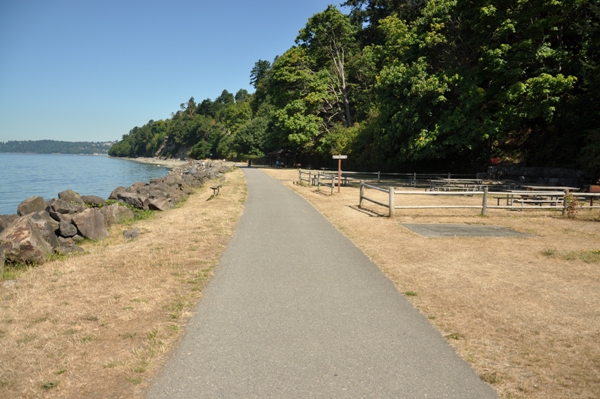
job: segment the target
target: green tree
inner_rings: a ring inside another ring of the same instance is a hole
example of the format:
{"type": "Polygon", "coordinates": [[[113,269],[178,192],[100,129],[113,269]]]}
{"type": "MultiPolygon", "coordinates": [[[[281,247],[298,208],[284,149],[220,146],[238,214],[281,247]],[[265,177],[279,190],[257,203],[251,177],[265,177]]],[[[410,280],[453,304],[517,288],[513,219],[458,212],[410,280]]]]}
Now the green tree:
{"type": "Polygon", "coordinates": [[[255,64],[251,71],[250,76],[250,82],[256,90],[257,89],[261,81],[268,76],[268,72],[270,71],[271,67],[271,62],[264,60],[258,60],[255,64]]]}
{"type": "Polygon", "coordinates": [[[305,49],[307,54],[313,61],[317,70],[327,69],[330,75],[329,89],[336,100],[335,106],[341,108],[339,114],[344,127],[352,126],[352,118],[348,92],[349,88],[346,65],[348,59],[357,51],[356,34],[357,30],[350,22],[349,17],[343,14],[334,6],[330,5],[326,10],[311,17],[305,27],[300,32],[295,42],[305,49]]]}

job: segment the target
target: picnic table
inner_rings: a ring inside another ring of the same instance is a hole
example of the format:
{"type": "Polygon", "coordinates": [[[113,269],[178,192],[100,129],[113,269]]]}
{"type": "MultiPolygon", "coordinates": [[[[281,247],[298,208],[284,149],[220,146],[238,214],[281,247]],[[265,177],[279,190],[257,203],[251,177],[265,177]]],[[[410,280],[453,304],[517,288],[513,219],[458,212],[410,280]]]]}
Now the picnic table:
{"type": "Polygon", "coordinates": [[[578,191],[581,189],[576,187],[560,186],[542,186],[532,185],[528,185],[526,186],[521,186],[524,188],[530,191],[551,191],[558,190],[565,191],[565,190],[570,192],[574,191],[578,191]]]}
{"type": "Polygon", "coordinates": [[[494,193],[495,194],[502,194],[493,196],[497,199],[497,203],[498,207],[503,199],[506,203],[506,206],[513,206],[516,204],[520,204],[522,208],[525,205],[536,205],[541,206],[545,204],[549,206],[556,207],[563,204],[565,193],[565,191],[534,191],[536,192],[520,190],[507,190],[509,191],[494,193]]]}
{"type": "Polygon", "coordinates": [[[442,179],[434,179],[430,180],[430,191],[451,191],[455,190],[470,191],[478,191],[482,189],[483,181],[482,179],[451,179],[446,178],[442,179]]]}

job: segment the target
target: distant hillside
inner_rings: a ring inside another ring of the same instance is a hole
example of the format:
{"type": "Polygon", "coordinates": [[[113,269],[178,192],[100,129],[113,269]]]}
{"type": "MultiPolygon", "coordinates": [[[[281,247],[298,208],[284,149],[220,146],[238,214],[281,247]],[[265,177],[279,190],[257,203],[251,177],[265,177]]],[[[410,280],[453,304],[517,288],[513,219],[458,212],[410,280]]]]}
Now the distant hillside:
{"type": "Polygon", "coordinates": [[[0,142],[0,153],[24,153],[47,154],[106,154],[114,142],[75,142],[48,140],[43,140],[31,141],[14,141],[0,142]]]}

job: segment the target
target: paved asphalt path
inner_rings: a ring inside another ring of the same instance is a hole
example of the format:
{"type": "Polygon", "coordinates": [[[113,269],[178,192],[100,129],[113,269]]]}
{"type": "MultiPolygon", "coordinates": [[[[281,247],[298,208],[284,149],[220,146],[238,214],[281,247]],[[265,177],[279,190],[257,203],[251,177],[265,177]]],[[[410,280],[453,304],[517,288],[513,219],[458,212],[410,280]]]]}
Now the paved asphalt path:
{"type": "Polygon", "coordinates": [[[236,231],[188,326],[181,344],[150,390],[147,398],[449,398],[497,398],[492,389],[479,380],[468,364],[461,359],[422,315],[418,313],[369,259],[301,197],[257,169],[244,169],[248,185],[248,200],[236,231]]]}

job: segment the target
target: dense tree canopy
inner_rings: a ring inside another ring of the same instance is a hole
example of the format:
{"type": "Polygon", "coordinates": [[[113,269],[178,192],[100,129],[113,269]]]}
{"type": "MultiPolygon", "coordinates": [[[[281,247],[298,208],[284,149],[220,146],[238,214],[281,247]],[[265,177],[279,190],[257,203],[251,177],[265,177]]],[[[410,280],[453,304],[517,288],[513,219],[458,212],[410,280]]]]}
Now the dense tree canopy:
{"type": "Polygon", "coordinates": [[[106,154],[112,143],[108,142],[73,142],[50,140],[30,140],[24,141],[14,141],[0,142],[0,153],[24,153],[47,154],[106,154]]]}
{"type": "Polygon", "coordinates": [[[185,155],[195,157],[217,156],[256,158],[278,148],[287,148],[313,163],[326,162],[332,153],[351,153],[349,161],[354,167],[399,170],[407,167],[434,168],[441,165],[446,170],[483,170],[492,156],[503,162],[532,166],[555,166],[583,168],[600,177],[600,17],[600,5],[594,0],[348,0],[343,4],[348,14],[331,5],[310,18],[300,30],[294,46],[272,61],[258,60],[250,71],[250,84],[256,89],[253,94],[241,89],[235,95],[225,90],[214,100],[207,99],[197,104],[193,97],[168,119],[133,128],[111,151],[112,155],[153,155],[159,150],[172,155],[184,148],[185,155]],[[165,136],[172,145],[165,150],[165,136]]]}

